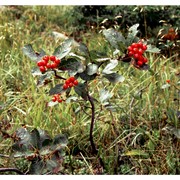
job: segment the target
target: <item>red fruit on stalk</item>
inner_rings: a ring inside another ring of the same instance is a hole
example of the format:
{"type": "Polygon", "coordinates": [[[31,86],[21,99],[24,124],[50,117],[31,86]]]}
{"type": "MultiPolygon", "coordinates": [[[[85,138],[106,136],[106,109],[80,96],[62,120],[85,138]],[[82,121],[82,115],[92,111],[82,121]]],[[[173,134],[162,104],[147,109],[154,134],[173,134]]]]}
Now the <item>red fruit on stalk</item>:
{"type": "Polygon", "coordinates": [[[143,62],[141,61],[137,61],[137,65],[142,66],[143,64],[143,62]]]}
{"type": "Polygon", "coordinates": [[[74,78],[73,76],[69,78],[69,81],[73,83],[75,80],[75,76],[74,78]]]}
{"type": "Polygon", "coordinates": [[[41,72],[45,72],[46,70],[47,69],[43,66],[40,66],[39,68],[41,72]]]}
{"type": "Polygon", "coordinates": [[[64,91],[65,90],[69,88],[69,85],[68,84],[64,84],[63,87],[64,91]]]}
{"type": "Polygon", "coordinates": [[[54,62],[58,65],[60,64],[61,60],[60,59],[56,59],[54,62]]]}
{"type": "Polygon", "coordinates": [[[48,58],[52,61],[55,61],[56,60],[56,56],[53,55],[48,58]]]}
{"type": "Polygon", "coordinates": [[[76,80],[72,83],[76,86],[78,85],[78,81],[76,80]]]}

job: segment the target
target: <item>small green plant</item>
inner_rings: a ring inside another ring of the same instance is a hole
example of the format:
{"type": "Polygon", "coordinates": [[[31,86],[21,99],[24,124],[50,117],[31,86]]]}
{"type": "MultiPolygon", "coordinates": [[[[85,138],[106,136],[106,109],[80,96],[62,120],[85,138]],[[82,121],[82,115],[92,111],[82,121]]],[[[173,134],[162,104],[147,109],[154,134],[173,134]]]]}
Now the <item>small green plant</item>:
{"type": "Polygon", "coordinates": [[[51,101],[49,101],[47,105],[52,107],[62,102],[67,103],[82,103],[82,99],[86,105],[88,101],[91,109],[91,115],[90,113],[91,121],[89,137],[92,150],[92,153],[96,155],[102,168],[106,168],[99,152],[93,138],[93,132],[95,120],[96,113],[95,112],[95,102],[100,102],[101,106],[103,106],[112,111],[112,106],[109,101],[113,94],[105,89],[100,89],[99,95],[99,100],[95,99],[92,95],[90,82],[96,78],[101,79],[102,83],[107,83],[106,78],[111,84],[121,83],[126,79],[114,70],[118,65],[120,61],[127,62],[131,64],[135,67],[141,70],[149,70],[148,61],[143,55],[144,51],[149,52],[158,53],[159,49],[153,47],[137,37],[139,23],[130,27],[126,38],[119,32],[113,29],[106,29],[102,32],[106,40],[110,43],[112,51],[112,55],[108,58],[108,54],[99,53],[93,50],[90,51],[86,45],[80,42],[77,47],[73,47],[74,40],[70,38],[66,40],[56,48],[51,56],[47,55],[43,49],[39,53],[35,52],[31,44],[25,45],[23,49],[24,54],[34,61],[38,67],[36,67],[32,70],[32,74],[38,77],[38,81],[37,85],[42,86],[48,84],[53,77],[60,80],[60,83],[57,84],[49,90],[49,95],[53,96],[51,101]]]}

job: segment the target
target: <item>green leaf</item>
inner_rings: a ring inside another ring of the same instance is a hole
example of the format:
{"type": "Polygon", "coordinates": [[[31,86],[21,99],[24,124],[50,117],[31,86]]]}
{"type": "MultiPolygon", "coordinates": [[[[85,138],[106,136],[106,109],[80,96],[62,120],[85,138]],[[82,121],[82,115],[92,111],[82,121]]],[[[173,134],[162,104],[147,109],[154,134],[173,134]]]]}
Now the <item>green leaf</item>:
{"type": "Polygon", "coordinates": [[[64,41],[61,45],[56,48],[53,54],[54,55],[58,58],[61,59],[67,55],[68,55],[72,48],[73,39],[68,39],[64,41]]]}
{"type": "Polygon", "coordinates": [[[28,174],[37,175],[41,175],[45,173],[46,171],[45,167],[46,163],[46,162],[37,158],[33,161],[31,161],[31,164],[29,168],[28,174]]]}
{"type": "Polygon", "coordinates": [[[41,149],[42,145],[40,140],[40,136],[39,132],[36,128],[32,130],[30,134],[31,136],[31,141],[33,148],[35,148],[39,150],[41,149]]]}
{"type": "Polygon", "coordinates": [[[127,37],[126,42],[128,46],[131,44],[132,44],[132,42],[139,40],[135,38],[137,37],[136,36],[138,32],[137,28],[139,27],[139,24],[136,24],[134,25],[129,28],[127,37]]]}
{"type": "Polygon", "coordinates": [[[65,70],[67,70],[74,75],[78,73],[80,73],[84,71],[85,67],[81,62],[73,58],[70,58],[66,60],[62,60],[60,65],[60,69],[65,70]]]}
{"type": "Polygon", "coordinates": [[[104,77],[110,81],[111,83],[115,83],[122,82],[125,80],[124,76],[120,75],[116,73],[113,73],[109,74],[104,74],[103,77],[104,77]]]}
{"type": "Polygon", "coordinates": [[[67,137],[65,135],[61,134],[58,135],[57,134],[53,140],[53,142],[51,146],[50,145],[50,149],[54,151],[54,150],[58,150],[61,151],[62,149],[63,148],[67,145],[68,141],[67,137]]]}
{"type": "Polygon", "coordinates": [[[63,84],[57,84],[56,86],[50,89],[49,94],[49,95],[60,94],[63,92],[65,92],[65,90],[63,90],[63,84]]]}
{"type": "Polygon", "coordinates": [[[37,61],[36,62],[40,60],[45,54],[46,56],[46,54],[42,49],[40,53],[35,53],[35,52],[31,44],[28,44],[26,45],[22,48],[23,53],[33,61],[37,61]]]}
{"type": "Polygon", "coordinates": [[[156,47],[151,45],[150,43],[148,46],[147,44],[147,48],[146,52],[156,53],[160,53],[160,49],[156,47]]]}
{"type": "Polygon", "coordinates": [[[86,84],[82,83],[79,83],[78,85],[74,87],[75,92],[85,100],[89,99],[88,98],[87,96],[88,92],[87,94],[86,84]]]}
{"type": "Polygon", "coordinates": [[[50,145],[52,143],[52,139],[49,135],[47,131],[40,129],[38,129],[39,134],[40,136],[40,140],[42,147],[50,145]]]}
{"type": "Polygon", "coordinates": [[[12,149],[15,151],[17,151],[24,152],[29,150],[30,149],[32,150],[33,149],[31,135],[27,130],[26,128],[21,128],[17,130],[16,129],[15,135],[17,139],[17,141],[12,145],[12,149]]]}
{"type": "Polygon", "coordinates": [[[100,98],[99,98],[102,104],[108,100],[114,95],[107,90],[103,89],[101,89],[100,92],[100,98]]]}
{"type": "Polygon", "coordinates": [[[88,75],[88,66],[85,71],[81,73],[79,73],[77,74],[81,77],[80,78],[86,81],[90,81],[96,78],[97,74],[96,73],[92,75],[88,75]]]}
{"type": "Polygon", "coordinates": [[[91,76],[92,75],[97,73],[98,69],[98,65],[96,64],[89,64],[87,67],[87,74],[91,76]]]}
{"type": "Polygon", "coordinates": [[[84,55],[89,56],[89,51],[87,46],[85,45],[87,44],[81,43],[80,42],[78,49],[78,50],[84,54],[84,55]]]}
{"type": "Polygon", "coordinates": [[[119,32],[118,32],[115,30],[111,28],[109,29],[107,29],[103,30],[103,34],[107,40],[108,40],[112,47],[117,48],[115,49],[120,49],[122,52],[125,48],[125,46],[123,46],[125,43],[125,39],[123,35],[119,32]]]}
{"type": "Polygon", "coordinates": [[[146,158],[150,157],[149,156],[149,153],[143,152],[145,151],[141,150],[136,149],[138,150],[134,149],[136,150],[131,150],[124,153],[123,155],[126,156],[142,156],[146,158]]]}
{"type": "Polygon", "coordinates": [[[52,71],[48,71],[50,72],[46,72],[45,74],[42,74],[38,80],[37,85],[39,87],[43,86],[47,80],[51,79],[53,72],[52,71]]]}
{"type": "Polygon", "coordinates": [[[147,49],[146,52],[156,53],[160,53],[160,49],[151,45],[147,45],[147,49]]]}
{"type": "Polygon", "coordinates": [[[42,73],[39,69],[39,67],[36,67],[32,69],[31,72],[34,77],[37,76],[41,76],[42,74],[42,73]]]}
{"type": "Polygon", "coordinates": [[[118,64],[118,60],[110,60],[110,63],[103,69],[102,73],[105,74],[111,74],[114,72],[110,70],[114,69],[118,64]]]}

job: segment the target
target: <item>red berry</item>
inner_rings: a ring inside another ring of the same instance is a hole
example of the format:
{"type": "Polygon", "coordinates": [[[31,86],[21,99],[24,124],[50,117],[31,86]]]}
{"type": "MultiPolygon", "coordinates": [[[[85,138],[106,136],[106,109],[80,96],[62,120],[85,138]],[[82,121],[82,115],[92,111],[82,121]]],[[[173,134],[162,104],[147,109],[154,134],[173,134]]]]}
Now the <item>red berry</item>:
{"type": "Polygon", "coordinates": [[[134,54],[134,58],[139,59],[140,55],[139,57],[139,54],[135,53],[137,54],[134,54]]]}
{"type": "Polygon", "coordinates": [[[133,50],[132,46],[129,46],[128,49],[128,51],[132,51],[133,50]]]}
{"type": "Polygon", "coordinates": [[[142,48],[143,50],[147,50],[147,46],[145,45],[143,45],[142,48]]]}
{"type": "Polygon", "coordinates": [[[53,103],[54,102],[57,100],[56,96],[53,96],[52,99],[53,103]]]}
{"type": "Polygon", "coordinates": [[[64,84],[63,87],[64,91],[65,90],[69,88],[69,85],[68,84],[64,84]]]}
{"type": "Polygon", "coordinates": [[[139,49],[138,52],[141,56],[142,55],[144,51],[141,49],[139,49]]]}
{"type": "Polygon", "coordinates": [[[56,56],[52,56],[54,55],[50,56],[49,58],[51,61],[55,61],[56,60],[56,56]]]}
{"type": "Polygon", "coordinates": [[[78,85],[78,81],[76,79],[73,83],[75,86],[78,85]]]}
{"type": "Polygon", "coordinates": [[[49,56],[46,55],[43,57],[43,61],[44,59],[47,63],[49,60],[49,56]]]}
{"type": "Polygon", "coordinates": [[[58,101],[60,104],[63,100],[62,99],[58,99],[58,101]]]}
{"type": "Polygon", "coordinates": [[[138,48],[133,48],[133,52],[136,53],[138,52],[138,48]]]}
{"type": "Polygon", "coordinates": [[[168,79],[165,81],[168,83],[170,83],[170,80],[168,79]]]}
{"type": "Polygon", "coordinates": [[[137,48],[138,47],[137,43],[132,43],[131,47],[133,48],[137,48]]]}
{"type": "Polygon", "coordinates": [[[51,68],[51,64],[49,63],[45,66],[49,69],[51,68]]]}
{"type": "Polygon", "coordinates": [[[69,85],[70,84],[70,80],[68,78],[65,82],[65,84],[69,85]]]}
{"type": "Polygon", "coordinates": [[[143,58],[143,63],[147,63],[148,62],[147,58],[143,58]]]}
{"type": "Polygon", "coordinates": [[[134,54],[133,51],[130,51],[128,54],[128,56],[132,56],[134,54]]]}
{"type": "Polygon", "coordinates": [[[138,47],[141,48],[142,48],[143,44],[141,41],[139,42],[138,43],[138,47]]]}
{"type": "Polygon", "coordinates": [[[43,66],[40,66],[39,68],[41,72],[45,72],[46,70],[47,69],[43,66]]]}
{"type": "Polygon", "coordinates": [[[42,66],[42,61],[38,61],[37,64],[37,66],[40,66],[38,67],[42,66]]]}
{"type": "Polygon", "coordinates": [[[56,59],[54,62],[59,65],[61,61],[60,59],[56,59]]]}
{"type": "Polygon", "coordinates": [[[143,62],[141,61],[137,61],[137,65],[142,66],[143,64],[143,62]]]}
{"type": "Polygon", "coordinates": [[[73,83],[75,80],[75,78],[73,76],[69,78],[69,81],[73,83]]]}
{"type": "Polygon", "coordinates": [[[57,67],[58,66],[55,62],[51,64],[51,67],[52,69],[57,68],[57,67]]]}
{"type": "Polygon", "coordinates": [[[70,81],[69,86],[70,88],[74,86],[75,85],[71,82],[70,81]]]}

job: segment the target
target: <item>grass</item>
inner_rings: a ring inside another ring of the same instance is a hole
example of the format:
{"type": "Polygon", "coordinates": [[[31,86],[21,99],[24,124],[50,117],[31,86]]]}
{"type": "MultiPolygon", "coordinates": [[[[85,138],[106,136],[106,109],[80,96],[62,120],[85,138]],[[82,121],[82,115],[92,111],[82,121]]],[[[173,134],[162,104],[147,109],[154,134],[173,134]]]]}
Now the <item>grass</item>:
{"type": "MultiPolygon", "coordinates": [[[[179,109],[179,98],[177,86],[179,69],[178,68],[179,62],[173,57],[166,58],[161,55],[154,55],[146,53],[150,66],[153,72],[147,71],[140,71],[125,63],[120,63],[117,70],[125,77],[125,81],[114,86],[99,78],[96,82],[92,81],[90,85],[93,97],[99,99],[99,89],[106,88],[115,95],[109,100],[118,107],[115,112],[111,112],[96,103],[96,121],[93,134],[99,153],[105,164],[106,169],[103,174],[180,174],[179,167],[180,167],[179,160],[180,145],[177,137],[162,130],[167,124],[180,129],[179,120],[175,114],[179,109]],[[161,88],[168,78],[171,80],[172,85],[166,89],[161,88]]],[[[58,7],[48,6],[44,8],[40,7],[25,7],[17,9],[7,9],[0,18],[0,74],[1,78],[0,87],[0,100],[1,104],[5,104],[5,108],[1,112],[0,117],[1,123],[9,120],[12,127],[8,130],[12,133],[24,123],[29,127],[35,127],[47,130],[52,136],[58,133],[65,133],[69,135],[69,141],[63,169],[65,174],[94,174],[98,173],[97,160],[91,153],[89,140],[90,116],[90,110],[86,109],[87,114],[82,112],[82,108],[77,104],[61,104],[52,108],[46,107],[46,103],[52,98],[48,94],[49,87],[36,88],[36,79],[31,75],[31,68],[36,65],[23,55],[22,48],[25,44],[29,43],[33,44],[33,48],[37,50],[43,48],[50,54],[58,45],[51,35],[51,31],[55,31],[71,33],[67,26],[63,22],[64,13],[67,7],[58,7]],[[19,19],[14,19],[13,13],[17,13],[19,11],[23,14],[19,19]],[[62,14],[61,21],[57,19],[57,14],[62,14]],[[78,108],[81,112],[77,113],[78,108]]],[[[88,44],[89,49],[110,50],[100,34],[92,33],[84,34],[83,40],[88,44]]],[[[27,163],[15,163],[15,160],[10,160],[0,157],[0,167],[7,167],[11,166],[26,169],[27,163]]],[[[11,142],[7,139],[0,137],[0,150],[1,154],[9,154],[11,142]]],[[[58,80],[52,80],[55,86],[58,80]]]]}

